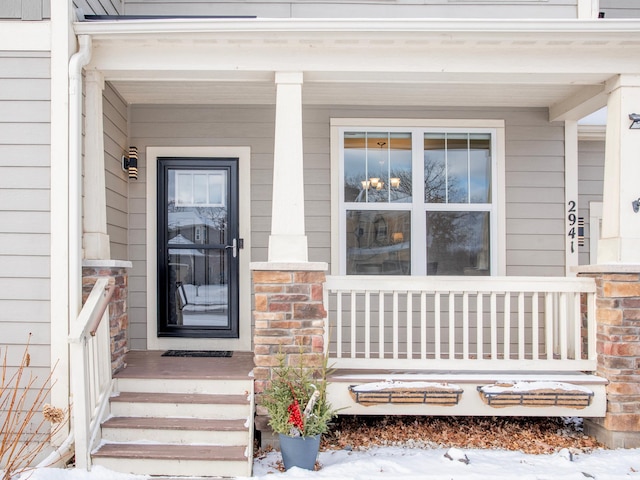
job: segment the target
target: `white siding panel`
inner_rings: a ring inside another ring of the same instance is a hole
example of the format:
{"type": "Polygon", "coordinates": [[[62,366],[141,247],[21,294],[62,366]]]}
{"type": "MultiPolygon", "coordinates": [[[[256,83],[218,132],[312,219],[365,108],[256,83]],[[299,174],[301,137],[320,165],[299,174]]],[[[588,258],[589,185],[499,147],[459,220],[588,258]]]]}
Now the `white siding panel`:
{"type": "MultiPolygon", "coordinates": [[[[50,83],[49,79],[50,61],[47,55],[30,52],[0,52],[0,327],[3,343],[17,346],[10,349],[8,365],[12,367],[18,364],[30,331],[35,332],[30,351],[33,366],[48,369],[50,365],[49,339],[50,257],[50,122],[50,83]]],[[[30,1],[24,4],[26,8],[23,13],[31,18],[42,14],[42,0],[38,0],[39,4],[30,1]]],[[[0,12],[8,3],[1,2],[0,12]]]]}
{"type": "Polygon", "coordinates": [[[579,150],[578,187],[578,215],[584,219],[584,233],[585,239],[584,246],[579,247],[579,264],[584,265],[596,262],[596,259],[590,259],[591,234],[589,202],[602,202],[604,170],[605,141],[581,141],[578,146],[579,150]]]}
{"type": "Polygon", "coordinates": [[[605,18],[640,18],[640,5],[637,0],[600,0],[600,11],[605,13],[605,18]]]}
{"type": "Polygon", "coordinates": [[[103,93],[103,111],[105,158],[105,179],[107,206],[107,232],[110,237],[111,258],[125,260],[129,260],[127,235],[128,227],[128,179],[121,167],[121,156],[128,151],[127,124],[127,105],[108,82],[103,93]]]}

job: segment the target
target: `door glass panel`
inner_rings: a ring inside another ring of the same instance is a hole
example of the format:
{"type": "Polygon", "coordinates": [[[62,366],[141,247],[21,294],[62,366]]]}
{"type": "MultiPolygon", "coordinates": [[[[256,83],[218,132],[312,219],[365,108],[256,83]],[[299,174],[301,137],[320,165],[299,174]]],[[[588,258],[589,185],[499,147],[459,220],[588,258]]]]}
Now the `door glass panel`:
{"type": "Polygon", "coordinates": [[[230,242],[226,189],[229,173],[225,170],[193,170],[168,168],[167,208],[168,296],[168,325],[187,327],[213,327],[230,328],[229,304],[229,250],[225,248],[230,242]]]}

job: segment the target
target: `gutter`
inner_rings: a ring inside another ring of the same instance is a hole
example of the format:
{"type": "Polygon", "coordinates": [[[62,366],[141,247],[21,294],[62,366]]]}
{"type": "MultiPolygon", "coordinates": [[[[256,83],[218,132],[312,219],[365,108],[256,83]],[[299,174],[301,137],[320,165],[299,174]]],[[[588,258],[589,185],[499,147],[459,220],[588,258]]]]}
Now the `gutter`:
{"type": "Polygon", "coordinates": [[[90,36],[82,35],[78,37],[79,49],[70,59],[69,64],[69,199],[69,325],[76,321],[81,308],[82,274],[82,225],[81,212],[82,198],[81,194],[82,178],[82,109],[83,83],[82,70],[89,62],[91,58],[92,41],[90,36]]]}
{"type": "Polygon", "coordinates": [[[243,18],[169,18],[136,20],[124,19],[73,23],[76,34],[98,35],[103,34],[157,34],[178,33],[281,32],[319,33],[330,32],[343,32],[348,33],[369,32],[378,34],[387,32],[398,33],[414,32],[431,33],[504,33],[527,34],[533,33],[554,34],[612,34],[621,35],[640,32],[640,19],[594,19],[586,20],[564,19],[444,19],[403,18],[383,19],[306,19],[290,18],[286,19],[266,18],[247,19],[243,18]]]}

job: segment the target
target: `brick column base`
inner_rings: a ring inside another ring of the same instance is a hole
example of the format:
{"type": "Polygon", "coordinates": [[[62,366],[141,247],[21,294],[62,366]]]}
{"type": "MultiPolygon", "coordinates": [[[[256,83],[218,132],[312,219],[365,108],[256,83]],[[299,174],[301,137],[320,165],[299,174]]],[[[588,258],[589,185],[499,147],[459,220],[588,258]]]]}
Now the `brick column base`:
{"type": "Polygon", "coordinates": [[[97,280],[101,277],[114,277],[116,289],[111,298],[109,305],[109,319],[111,342],[111,355],[112,375],[121,370],[125,366],[124,357],[128,349],[128,315],[127,310],[128,282],[128,274],[126,268],[121,266],[83,266],[83,305],[97,280]]]}
{"type": "Polygon", "coordinates": [[[279,353],[284,354],[286,365],[297,365],[301,361],[308,367],[322,367],[324,355],[324,330],[326,314],[323,302],[323,284],[325,280],[325,271],[293,270],[256,270],[253,273],[254,305],[254,377],[255,391],[258,396],[256,411],[256,427],[262,432],[262,443],[277,446],[277,437],[273,435],[267,424],[266,410],[259,405],[259,395],[269,383],[275,367],[279,365],[279,353]]]}
{"type": "Polygon", "coordinates": [[[640,448],[640,274],[624,266],[612,267],[591,266],[584,269],[588,272],[581,275],[595,277],[597,288],[596,299],[598,374],[608,380],[607,390],[607,410],[605,418],[585,419],[585,431],[611,448],[640,448]],[[596,273],[591,273],[597,269],[601,270],[596,273]]]}

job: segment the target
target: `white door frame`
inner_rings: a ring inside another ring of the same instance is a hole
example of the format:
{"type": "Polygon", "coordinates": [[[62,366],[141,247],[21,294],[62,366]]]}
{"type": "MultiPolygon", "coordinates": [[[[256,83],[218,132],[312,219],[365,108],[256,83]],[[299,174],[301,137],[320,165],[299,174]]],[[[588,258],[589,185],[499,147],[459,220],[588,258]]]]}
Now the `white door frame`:
{"type": "Polygon", "coordinates": [[[250,147],[146,147],[147,184],[146,209],[147,305],[147,349],[152,350],[179,349],[250,351],[252,335],[251,326],[251,272],[249,267],[251,250],[250,231],[250,147]],[[181,157],[238,158],[239,198],[239,236],[244,239],[244,249],[240,251],[239,268],[239,339],[209,338],[157,337],[157,161],[158,157],[181,157]]]}

